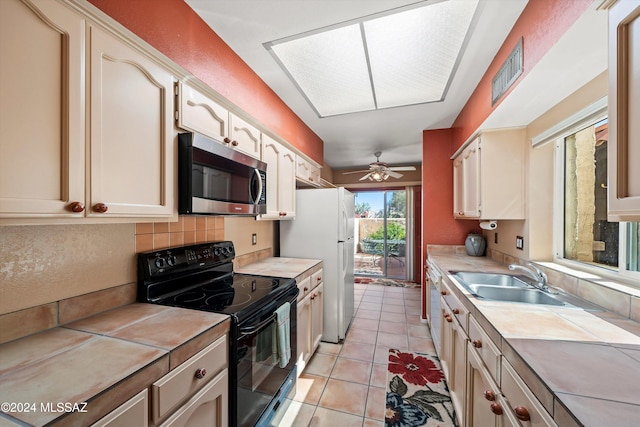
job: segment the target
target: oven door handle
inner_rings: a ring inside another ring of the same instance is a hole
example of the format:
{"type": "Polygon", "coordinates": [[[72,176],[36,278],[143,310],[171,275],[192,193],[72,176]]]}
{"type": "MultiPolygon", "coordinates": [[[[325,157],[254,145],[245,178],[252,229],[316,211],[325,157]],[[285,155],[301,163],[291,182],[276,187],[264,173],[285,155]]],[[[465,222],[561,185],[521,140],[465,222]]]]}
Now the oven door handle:
{"type": "Polygon", "coordinates": [[[275,320],[276,316],[275,312],[271,316],[257,325],[255,326],[240,328],[240,332],[241,334],[238,339],[242,339],[253,334],[275,320]]]}

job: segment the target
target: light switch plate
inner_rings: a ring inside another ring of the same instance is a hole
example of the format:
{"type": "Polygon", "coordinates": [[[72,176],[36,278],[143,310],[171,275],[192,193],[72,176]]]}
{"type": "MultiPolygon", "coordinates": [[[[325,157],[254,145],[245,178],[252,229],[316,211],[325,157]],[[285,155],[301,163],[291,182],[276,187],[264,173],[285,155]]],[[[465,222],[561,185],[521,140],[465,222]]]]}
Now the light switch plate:
{"type": "Polygon", "coordinates": [[[516,236],[516,249],[523,250],[524,241],[522,236],[516,236]]]}
{"type": "Polygon", "coordinates": [[[252,245],[256,245],[257,243],[257,235],[258,234],[254,233],[252,235],[252,245]]]}

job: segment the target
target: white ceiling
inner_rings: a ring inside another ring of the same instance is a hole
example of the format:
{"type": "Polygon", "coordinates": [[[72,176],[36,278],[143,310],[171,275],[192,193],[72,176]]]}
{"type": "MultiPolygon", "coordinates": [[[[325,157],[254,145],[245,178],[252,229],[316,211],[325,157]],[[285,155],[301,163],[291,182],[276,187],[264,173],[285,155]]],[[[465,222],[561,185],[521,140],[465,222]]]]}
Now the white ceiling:
{"type": "MultiPolygon", "coordinates": [[[[319,118],[263,45],[267,42],[404,6],[418,2],[412,0],[185,0],[208,24],[285,102],[324,142],[324,160],[331,168],[344,168],[364,166],[375,160],[373,152],[382,151],[381,160],[393,164],[420,164],[422,154],[422,130],[446,128],[450,127],[486,70],[526,4],[527,0],[481,0],[478,9],[478,17],[445,100],[441,102],[319,118]]],[[[586,36],[598,43],[601,31],[592,31],[593,22],[577,33],[577,40],[571,40],[554,63],[548,65],[556,71],[558,91],[569,94],[579,87],[576,82],[586,82],[606,68],[606,13],[593,11],[598,26],[604,21],[604,59],[598,47],[589,50],[588,55],[601,71],[596,72],[577,63],[572,43],[581,44],[581,37],[586,36]],[[566,76],[557,73],[564,62],[569,62],[578,75],[566,76]]],[[[545,80],[528,85],[528,92],[522,91],[531,107],[527,112],[517,109],[517,114],[503,114],[508,109],[499,107],[493,116],[503,118],[486,121],[494,127],[526,125],[560,100],[556,92],[541,95],[539,84],[545,84],[545,80]]],[[[506,100],[518,102],[513,92],[506,100]]],[[[549,76],[541,72],[539,78],[549,76]]]]}

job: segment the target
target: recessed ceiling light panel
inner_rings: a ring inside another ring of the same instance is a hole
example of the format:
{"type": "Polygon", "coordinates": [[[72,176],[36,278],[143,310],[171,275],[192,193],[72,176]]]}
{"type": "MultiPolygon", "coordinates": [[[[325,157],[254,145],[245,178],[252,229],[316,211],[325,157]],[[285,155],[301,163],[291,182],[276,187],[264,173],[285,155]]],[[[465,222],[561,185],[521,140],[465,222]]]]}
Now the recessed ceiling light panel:
{"type": "Polygon", "coordinates": [[[265,47],[270,51],[320,117],[399,106],[442,101],[449,86],[478,4],[478,0],[450,0],[437,2],[427,2],[418,7],[405,8],[362,18],[358,20],[280,40],[266,43],[265,47]]]}

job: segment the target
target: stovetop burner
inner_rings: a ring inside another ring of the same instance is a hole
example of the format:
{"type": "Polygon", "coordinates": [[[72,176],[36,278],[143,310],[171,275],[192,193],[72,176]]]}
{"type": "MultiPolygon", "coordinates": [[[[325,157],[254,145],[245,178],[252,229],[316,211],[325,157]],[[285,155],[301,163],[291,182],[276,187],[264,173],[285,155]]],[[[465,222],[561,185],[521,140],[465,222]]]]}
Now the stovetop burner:
{"type": "Polygon", "coordinates": [[[209,311],[233,315],[237,318],[245,317],[255,311],[295,285],[295,280],[290,279],[237,274],[233,273],[232,261],[235,254],[232,242],[215,242],[208,244],[191,246],[150,252],[139,255],[139,300],[165,305],[209,311]]]}

